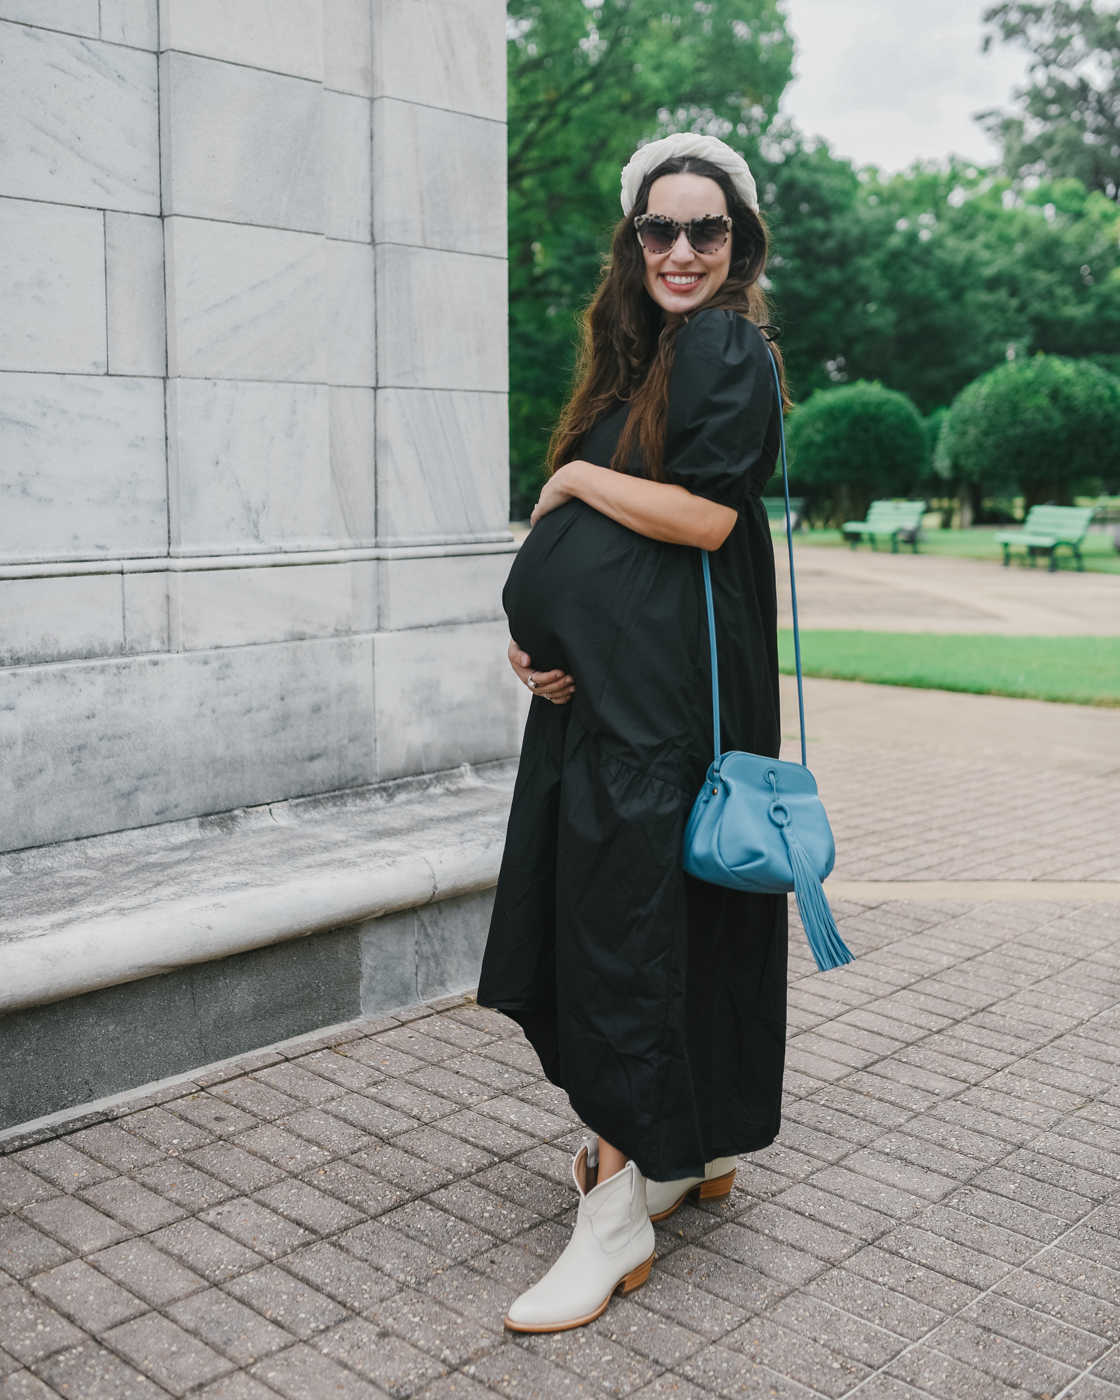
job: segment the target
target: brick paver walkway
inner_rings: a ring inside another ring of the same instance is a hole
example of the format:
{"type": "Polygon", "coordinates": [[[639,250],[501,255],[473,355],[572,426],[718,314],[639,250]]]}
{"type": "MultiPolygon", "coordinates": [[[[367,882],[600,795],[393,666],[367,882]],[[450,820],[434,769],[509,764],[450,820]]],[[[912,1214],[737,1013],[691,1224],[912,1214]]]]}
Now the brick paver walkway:
{"type": "MultiPolygon", "coordinates": [[[[1120,882],[1120,776],[1063,778],[1059,773],[1042,777],[1032,767],[1013,770],[998,765],[918,754],[878,753],[840,745],[819,746],[810,759],[837,838],[837,875],[852,879],[901,880],[1079,880],[1120,882]]],[[[796,746],[786,743],[785,754],[792,757],[796,746]]]]}
{"type": "MultiPolygon", "coordinates": [[[[542,1273],[566,1241],[576,1205],[568,1164],[583,1131],[512,1024],[463,998],[269,1052],[26,1143],[0,1146],[0,1400],[142,1400],[190,1394],[212,1400],[360,1400],[383,1395],[439,1400],[630,1396],[638,1400],[697,1400],[709,1396],[954,1400],[1120,1400],[1120,903],[887,901],[834,903],[857,963],[821,976],[793,930],[786,1116],[778,1144],[743,1160],[729,1203],[685,1207],[657,1230],[658,1257],[649,1284],[584,1330],[550,1337],[510,1337],[500,1325],[508,1301],[542,1273]]],[[[1012,765],[944,758],[892,726],[896,748],[845,745],[835,720],[812,756],[837,833],[840,879],[1120,880],[1117,778],[1029,773],[1030,743],[1012,765]]],[[[1026,710],[1057,744],[1076,738],[1065,706],[1026,710]]],[[[983,697],[954,697],[954,723],[983,715],[983,697]]]]}
{"type": "Polygon", "coordinates": [[[0,1397],[150,1397],[201,1393],[209,1400],[355,1400],[387,1394],[436,1400],[617,1395],[698,1400],[698,1396],[1045,1397],[1120,1398],[1120,910],[1108,905],[910,903],[837,909],[859,962],[834,974],[816,974],[795,935],[786,1121],[778,1145],[744,1160],[729,1204],[684,1208],[658,1229],[658,1256],[649,1285],[582,1331],[529,1339],[504,1335],[500,1320],[509,1299],[538,1276],[565,1241],[575,1205],[567,1165],[582,1131],[511,1023],[464,1000],[261,1055],[0,1158],[0,1397]]]}

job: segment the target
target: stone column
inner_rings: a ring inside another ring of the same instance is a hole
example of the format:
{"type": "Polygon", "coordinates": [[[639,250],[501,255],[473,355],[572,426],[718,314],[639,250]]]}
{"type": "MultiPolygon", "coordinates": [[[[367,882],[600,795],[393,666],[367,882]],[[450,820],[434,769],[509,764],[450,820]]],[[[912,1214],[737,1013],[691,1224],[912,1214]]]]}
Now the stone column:
{"type": "Polygon", "coordinates": [[[491,697],[507,692],[502,671],[507,634],[497,604],[509,564],[508,497],[505,10],[503,0],[377,0],[373,12],[373,230],[377,286],[377,538],[385,551],[380,567],[381,632],[375,640],[379,776],[393,777],[516,750],[521,711],[515,700],[498,721],[491,697]]]}
{"type": "Polygon", "coordinates": [[[508,756],[519,744],[520,697],[506,670],[499,595],[511,548],[507,531],[504,7],[497,0],[163,0],[57,0],[0,5],[0,481],[0,851],[43,845],[508,756]]]}

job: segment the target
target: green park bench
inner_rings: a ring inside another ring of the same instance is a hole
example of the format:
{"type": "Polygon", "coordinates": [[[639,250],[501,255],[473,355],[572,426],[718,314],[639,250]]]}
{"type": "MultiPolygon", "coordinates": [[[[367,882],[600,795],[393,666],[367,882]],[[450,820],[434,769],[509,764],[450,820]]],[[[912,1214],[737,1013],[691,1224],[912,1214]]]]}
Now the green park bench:
{"type": "Polygon", "coordinates": [[[1003,564],[1009,565],[1011,547],[1017,545],[1025,547],[1030,564],[1034,568],[1036,557],[1039,553],[1049,554],[1049,571],[1056,571],[1058,564],[1057,550],[1061,547],[1069,548],[1076,562],[1078,571],[1085,571],[1080,547],[1086,536],[1096,507],[1073,507],[1053,505],[1036,505],[1031,507],[1021,530],[998,533],[994,538],[1003,548],[1003,564]]]}
{"type": "MultiPolygon", "coordinates": [[[[785,524],[785,497],[762,497],[771,528],[777,527],[784,532],[785,524]]],[[[805,498],[791,497],[790,502],[791,523],[793,530],[799,529],[805,504],[805,498]]]]}
{"type": "Polygon", "coordinates": [[[869,539],[873,549],[877,548],[877,538],[890,537],[892,553],[897,553],[900,539],[911,544],[914,553],[918,553],[918,535],[927,504],[923,500],[911,501],[877,500],[871,503],[865,520],[858,522],[851,521],[843,524],[842,533],[848,537],[852,548],[856,549],[862,537],[866,535],[869,539]]]}

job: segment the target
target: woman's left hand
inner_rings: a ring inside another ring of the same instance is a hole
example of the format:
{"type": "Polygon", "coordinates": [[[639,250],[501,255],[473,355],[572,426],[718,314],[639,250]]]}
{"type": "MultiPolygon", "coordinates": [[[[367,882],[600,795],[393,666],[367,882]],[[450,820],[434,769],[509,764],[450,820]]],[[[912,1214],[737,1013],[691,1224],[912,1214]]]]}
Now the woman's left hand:
{"type": "Polygon", "coordinates": [[[562,505],[572,497],[572,491],[568,488],[569,464],[559,468],[546,482],[531,515],[530,524],[535,526],[543,516],[562,505]]]}
{"type": "Polygon", "coordinates": [[[533,694],[549,700],[553,704],[561,705],[569,702],[574,692],[574,679],[560,670],[537,672],[533,670],[530,655],[523,651],[512,637],[508,649],[508,656],[511,666],[518,677],[533,694]]]}

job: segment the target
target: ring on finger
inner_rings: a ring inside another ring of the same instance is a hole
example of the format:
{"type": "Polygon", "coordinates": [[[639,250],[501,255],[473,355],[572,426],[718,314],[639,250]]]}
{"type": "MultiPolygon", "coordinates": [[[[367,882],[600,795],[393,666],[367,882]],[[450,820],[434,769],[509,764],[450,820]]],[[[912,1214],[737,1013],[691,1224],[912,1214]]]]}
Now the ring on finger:
{"type": "Polygon", "coordinates": [[[537,682],[533,675],[531,674],[527,681],[527,687],[536,692],[537,688],[537,682]]]}

